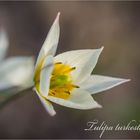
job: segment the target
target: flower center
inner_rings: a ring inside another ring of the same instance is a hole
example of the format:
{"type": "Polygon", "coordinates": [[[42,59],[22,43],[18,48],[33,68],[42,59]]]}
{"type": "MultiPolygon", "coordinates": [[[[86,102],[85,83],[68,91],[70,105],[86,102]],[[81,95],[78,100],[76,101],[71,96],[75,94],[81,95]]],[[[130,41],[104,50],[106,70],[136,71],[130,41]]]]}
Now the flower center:
{"type": "Polygon", "coordinates": [[[49,96],[52,96],[64,99],[68,99],[70,95],[70,91],[75,88],[78,88],[78,86],[74,85],[71,77],[71,73],[74,69],[75,71],[75,67],[70,67],[70,66],[66,64],[63,64],[60,62],[56,63],[55,62],[54,66],[51,76],[50,83],[49,96]]]}

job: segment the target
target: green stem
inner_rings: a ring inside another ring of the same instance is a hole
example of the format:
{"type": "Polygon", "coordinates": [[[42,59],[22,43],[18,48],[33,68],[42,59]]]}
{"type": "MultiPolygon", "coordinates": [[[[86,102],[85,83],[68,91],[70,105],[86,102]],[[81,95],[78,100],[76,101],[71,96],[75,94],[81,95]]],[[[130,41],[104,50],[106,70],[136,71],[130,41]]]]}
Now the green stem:
{"type": "Polygon", "coordinates": [[[3,101],[0,103],[0,109],[1,109],[6,105],[16,99],[23,96],[24,95],[26,95],[30,89],[31,88],[29,88],[25,90],[12,95],[8,97],[3,101]]]}

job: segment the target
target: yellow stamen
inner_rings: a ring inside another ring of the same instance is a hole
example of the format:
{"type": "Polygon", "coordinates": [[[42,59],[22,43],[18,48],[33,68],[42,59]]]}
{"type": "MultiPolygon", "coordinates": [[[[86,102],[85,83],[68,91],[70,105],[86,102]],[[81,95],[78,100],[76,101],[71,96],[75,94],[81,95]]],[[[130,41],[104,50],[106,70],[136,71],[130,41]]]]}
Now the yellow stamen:
{"type": "Polygon", "coordinates": [[[54,68],[52,73],[50,83],[49,96],[53,96],[58,98],[67,99],[68,99],[70,95],[70,90],[71,92],[74,88],[78,88],[78,86],[74,85],[71,77],[71,71],[75,70],[75,67],[70,67],[70,66],[66,64],[61,64],[63,63],[59,62],[54,64],[54,68]]]}

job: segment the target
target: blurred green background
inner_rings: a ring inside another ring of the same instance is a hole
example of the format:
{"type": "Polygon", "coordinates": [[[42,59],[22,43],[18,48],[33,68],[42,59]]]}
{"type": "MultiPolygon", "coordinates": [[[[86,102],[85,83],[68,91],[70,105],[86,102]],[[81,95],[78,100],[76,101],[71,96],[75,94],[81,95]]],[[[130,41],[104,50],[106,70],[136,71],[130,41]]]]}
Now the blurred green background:
{"type": "MultiPolygon", "coordinates": [[[[87,127],[86,123],[95,119],[98,119],[100,123],[105,120],[107,124],[114,125],[118,123],[126,125],[131,120],[135,119],[140,124],[140,84],[140,24],[140,2],[82,2],[48,2],[43,2],[0,2],[0,27],[4,27],[9,35],[10,45],[8,52],[8,56],[19,55],[34,56],[36,58],[45,39],[48,31],[56,16],[57,12],[61,12],[60,22],[61,32],[60,40],[57,53],[77,49],[98,48],[102,46],[105,46],[97,65],[93,72],[93,73],[111,76],[131,79],[131,81],[122,85],[96,95],[94,97],[103,107],[102,109],[98,109],[83,111],[63,107],[53,104],[58,114],[54,117],[50,117],[43,108],[36,94],[32,91],[26,91],[28,94],[10,103],[2,109],[0,111],[0,138],[99,138],[100,132],[87,132],[83,130],[87,127]]],[[[118,132],[105,132],[102,138],[140,138],[140,131],[120,131],[118,132]]]]}

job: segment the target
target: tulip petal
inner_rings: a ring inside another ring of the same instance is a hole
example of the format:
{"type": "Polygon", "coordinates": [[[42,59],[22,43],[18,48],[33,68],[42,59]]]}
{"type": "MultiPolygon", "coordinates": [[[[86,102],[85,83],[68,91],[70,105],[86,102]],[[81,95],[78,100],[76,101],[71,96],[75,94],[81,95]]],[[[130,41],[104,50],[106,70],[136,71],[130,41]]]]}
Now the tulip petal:
{"type": "Polygon", "coordinates": [[[128,79],[124,79],[111,77],[98,75],[93,75],[91,76],[84,82],[79,86],[85,90],[87,90],[92,94],[96,94],[96,93],[104,91],[119,85],[126,82],[131,81],[128,79]]]}
{"type": "Polygon", "coordinates": [[[80,89],[75,89],[75,91],[74,89],[70,95],[70,98],[66,100],[59,98],[54,97],[52,96],[48,96],[47,99],[57,104],[68,107],[72,108],[85,110],[86,109],[100,108],[102,106],[98,104],[92,97],[88,92],[80,89]]]}
{"type": "Polygon", "coordinates": [[[7,36],[5,31],[1,29],[0,34],[0,61],[5,57],[7,50],[9,44],[7,36]]]}
{"type": "Polygon", "coordinates": [[[41,71],[40,78],[40,91],[43,96],[47,97],[49,89],[50,83],[51,74],[53,69],[53,56],[47,56],[44,61],[44,63],[41,71]]]}
{"type": "Polygon", "coordinates": [[[4,90],[8,88],[12,88],[13,86],[18,87],[24,88],[31,87],[33,84],[33,74],[34,62],[32,58],[30,57],[13,57],[11,58],[6,60],[1,64],[0,73],[0,90],[4,90]]]}
{"type": "Polygon", "coordinates": [[[43,59],[44,60],[47,55],[51,55],[54,56],[56,51],[59,39],[60,30],[59,23],[59,19],[60,13],[58,13],[56,18],[52,26],[51,27],[51,28],[43,45],[40,51],[37,61],[35,68],[35,74],[37,70],[38,72],[38,67],[40,66],[40,62],[41,64],[43,59]]]}
{"type": "Polygon", "coordinates": [[[54,116],[56,113],[51,103],[41,96],[40,95],[37,91],[35,88],[35,90],[42,104],[47,112],[52,116],[54,116]]]}
{"type": "Polygon", "coordinates": [[[60,54],[55,57],[55,61],[58,62],[62,62],[68,64],[72,67],[76,67],[76,68],[72,73],[72,77],[76,84],[77,83],[84,81],[89,75],[90,77],[90,75],[96,64],[98,60],[98,58],[100,54],[103,49],[103,47],[99,49],[94,49],[78,50],[70,51],[60,54]]]}

